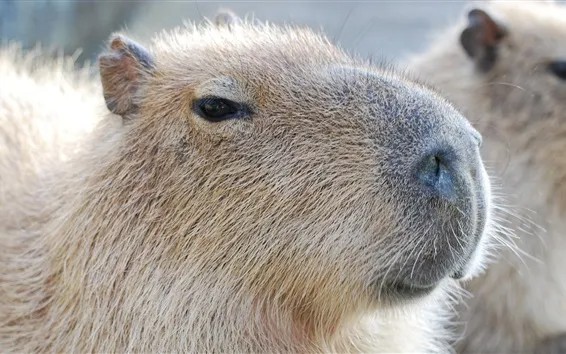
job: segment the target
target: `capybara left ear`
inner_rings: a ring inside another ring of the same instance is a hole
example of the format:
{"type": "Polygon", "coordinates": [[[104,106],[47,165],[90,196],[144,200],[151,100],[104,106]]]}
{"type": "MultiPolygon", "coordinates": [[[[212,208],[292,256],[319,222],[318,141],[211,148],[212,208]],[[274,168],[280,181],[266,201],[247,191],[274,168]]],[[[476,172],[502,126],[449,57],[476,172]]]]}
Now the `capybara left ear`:
{"type": "Polygon", "coordinates": [[[221,27],[227,27],[230,29],[232,29],[237,26],[242,22],[240,18],[233,12],[230,10],[226,9],[222,9],[217,12],[217,13],[214,19],[214,22],[216,26],[221,27]]]}
{"type": "Polygon", "coordinates": [[[467,55],[474,60],[479,70],[486,72],[490,70],[495,65],[497,58],[497,47],[499,43],[506,35],[506,31],[504,27],[496,21],[483,10],[479,9],[473,9],[468,14],[468,24],[461,34],[460,38],[460,42],[467,55]]]}
{"type": "Polygon", "coordinates": [[[100,55],[99,60],[100,73],[104,97],[108,109],[112,112],[126,118],[137,111],[138,107],[138,93],[148,75],[151,75],[154,68],[154,63],[152,55],[141,45],[121,35],[113,35],[110,40],[108,51],[100,55]]]}

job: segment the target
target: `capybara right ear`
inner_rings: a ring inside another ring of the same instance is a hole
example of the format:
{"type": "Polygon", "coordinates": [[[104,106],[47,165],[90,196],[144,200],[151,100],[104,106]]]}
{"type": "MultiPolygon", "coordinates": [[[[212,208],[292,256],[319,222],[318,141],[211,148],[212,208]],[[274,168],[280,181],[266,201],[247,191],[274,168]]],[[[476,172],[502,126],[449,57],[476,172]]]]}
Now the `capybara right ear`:
{"type": "Polygon", "coordinates": [[[506,31],[504,27],[498,23],[489,15],[484,10],[478,9],[472,9],[468,14],[468,24],[461,34],[460,38],[460,42],[467,55],[475,61],[479,70],[485,72],[489,71],[494,65],[497,59],[497,47],[499,43],[506,35],[506,31]]]}
{"type": "Polygon", "coordinates": [[[216,26],[221,27],[227,27],[230,29],[232,29],[242,23],[241,19],[235,14],[235,13],[228,9],[222,9],[217,12],[217,13],[214,19],[214,22],[216,26]]]}
{"type": "Polygon", "coordinates": [[[101,54],[99,58],[100,73],[103,90],[104,99],[109,110],[114,113],[126,118],[137,111],[138,107],[138,93],[140,88],[147,76],[151,74],[154,68],[154,61],[152,55],[141,45],[121,35],[115,35],[111,37],[108,52],[101,54]]]}

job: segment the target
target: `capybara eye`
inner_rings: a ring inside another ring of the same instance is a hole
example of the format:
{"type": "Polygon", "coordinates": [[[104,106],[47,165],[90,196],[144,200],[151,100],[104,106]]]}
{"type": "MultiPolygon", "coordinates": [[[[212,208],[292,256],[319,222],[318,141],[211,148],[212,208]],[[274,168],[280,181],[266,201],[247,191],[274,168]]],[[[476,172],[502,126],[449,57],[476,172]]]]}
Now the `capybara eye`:
{"type": "Polygon", "coordinates": [[[205,97],[194,101],[193,108],[198,115],[207,120],[213,122],[217,122],[230,119],[241,118],[249,114],[249,110],[246,105],[228,100],[223,98],[215,97],[205,97]]]}
{"type": "Polygon", "coordinates": [[[566,80],[566,60],[556,60],[558,61],[553,61],[549,63],[549,70],[553,73],[559,78],[563,80],[566,80]]]}

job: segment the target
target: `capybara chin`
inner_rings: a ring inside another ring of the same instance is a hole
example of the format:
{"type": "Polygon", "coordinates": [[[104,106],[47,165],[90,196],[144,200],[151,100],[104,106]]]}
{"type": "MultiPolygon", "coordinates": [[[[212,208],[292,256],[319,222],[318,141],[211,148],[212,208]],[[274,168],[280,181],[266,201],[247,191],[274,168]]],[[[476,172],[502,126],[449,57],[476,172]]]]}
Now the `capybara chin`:
{"type": "Polygon", "coordinates": [[[464,338],[459,343],[459,351],[473,353],[564,353],[566,346],[566,160],[566,16],[566,6],[557,2],[490,2],[473,4],[464,21],[440,34],[438,41],[428,50],[412,59],[408,66],[434,85],[473,121],[484,137],[483,157],[493,166],[494,174],[501,180],[504,193],[512,206],[510,215],[502,215],[508,227],[516,232],[517,238],[505,242],[516,242],[515,250],[507,248],[484,276],[473,281],[470,288],[473,296],[461,313],[465,328],[464,338]],[[529,219],[542,227],[533,226],[529,219]]]}
{"type": "MultiPolygon", "coordinates": [[[[2,218],[0,243],[0,352],[190,352],[445,351],[446,327],[444,320],[455,280],[473,273],[492,228],[490,186],[477,149],[482,139],[462,115],[437,94],[395,72],[357,61],[309,29],[252,24],[224,19],[221,25],[208,24],[160,34],[147,49],[122,35],[114,35],[99,60],[102,95],[111,114],[102,115],[95,130],[82,134],[80,147],[61,160],[58,153],[43,161],[53,141],[37,139],[25,129],[42,123],[41,106],[29,111],[4,110],[5,105],[27,98],[0,94],[0,127],[15,126],[22,130],[21,139],[0,141],[7,160],[16,165],[28,146],[38,146],[32,158],[47,170],[13,200],[3,199],[2,208],[20,212],[15,218],[2,218]]],[[[77,102],[76,120],[99,108],[99,103],[77,102]]],[[[5,63],[8,69],[27,74],[34,86],[34,69],[5,63]]],[[[66,106],[65,95],[56,95],[50,105],[66,106]]],[[[64,79],[55,74],[52,82],[54,93],[64,79]]],[[[34,174],[37,168],[16,170],[21,174],[34,174]]],[[[17,184],[17,175],[8,180],[17,184]]]]}

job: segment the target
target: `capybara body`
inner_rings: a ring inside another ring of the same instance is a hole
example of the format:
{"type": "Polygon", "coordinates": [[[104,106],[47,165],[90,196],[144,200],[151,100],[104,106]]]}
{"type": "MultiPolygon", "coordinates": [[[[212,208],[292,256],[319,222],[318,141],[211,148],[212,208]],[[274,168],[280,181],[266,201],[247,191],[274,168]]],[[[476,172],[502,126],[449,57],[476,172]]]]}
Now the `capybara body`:
{"type": "MultiPolygon", "coordinates": [[[[219,26],[186,27],[159,35],[148,49],[120,35],[114,36],[99,62],[102,87],[92,84],[96,99],[74,100],[74,118],[87,120],[105,104],[112,113],[95,115],[96,127],[60,144],[45,138],[30,156],[41,166],[30,170],[20,169],[10,182],[23,192],[10,200],[2,194],[3,207],[16,215],[2,220],[0,239],[0,352],[64,351],[139,352],[437,351],[446,349],[446,317],[455,280],[474,273],[492,228],[489,182],[478,154],[481,137],[455,109],[437,94],[395,72],[356,60],[308,29],[248,24],[227,19],[219,26]],[[49,159],[41,158],[55,148],[68,154],[53,153],[49,159]]],[[[19,110],[1,110],[0,119],[21,130],[37,124],[69,124],[37,115],[41,105],[27,113],[19,110]]],[[[21,139],[1,141],[11,164],[19,164],[20,151],[32,143],[24,132],[21,139]]],[[[57,88],[62,77],[54,76],[52,106],[71,104],[57,88]]],[[[28,100],[24,92],[8,101],[28,100]]],[[[1,175],[13,173],[5,164],[1,175]]]]}
{"type": "Polygon", "coordinates": [[[550,349],[548,337],[557,336],[557,349],[566,344],[562,335],[566,330],[566,215],[566,161],[563,154],[566,144],[566,50],[563,44],[566,40],[566,8],[562,5],[546,2],[488,2],[474,5],[465,22],[443,33],[430,50],[411,59],[408,64],[423,79],[429,81],[469,117],[484,137],[483,154],[489,166],[493,166],[495,177],[499,178],[511,210],[505,221],[518,237],[507,241],[517,245],[504,250],[499,260],[490,267],[486,275],[471,282],[472,297],[461,315],[466,330],[459,347],[462,352],[532,352],[541,341],[550,349]]]}

